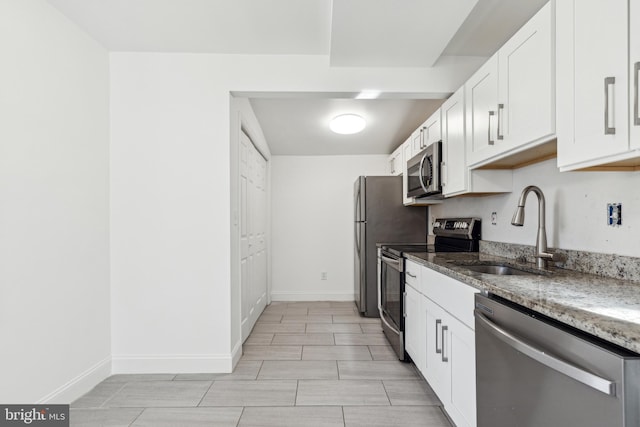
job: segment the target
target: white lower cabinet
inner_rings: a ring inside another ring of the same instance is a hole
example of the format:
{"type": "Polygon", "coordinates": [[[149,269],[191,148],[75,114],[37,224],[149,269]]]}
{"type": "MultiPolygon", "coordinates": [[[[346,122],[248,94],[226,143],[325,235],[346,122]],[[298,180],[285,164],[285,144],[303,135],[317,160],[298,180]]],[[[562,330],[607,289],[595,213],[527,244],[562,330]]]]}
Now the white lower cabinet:
{"type": "Polygon", "coordinates": [[[474,294],[478,291],[463,283],[443,275],[425,267],[421,267],[420,287],[406,286],[406,300],[405,344],[408,352],[416,365],[442,402],[445,409],[457,427],[476,427],[475,344],[475,337],[473,319],[474,294]]]}
{"type": "Polygon", "coordinates": [[[450,315],[445,321],[445,325],[448,329],[448,336],[446,333],[444,347],[447,351],[450,376],[449,402],[445,406],[447,411],[458,427],[467,426],[476,426],[475,345],[475,332],[471,329],[450,315]]]}
{"type": "Polygon", "coordinates": [[[428,298],[424,297],[422,308],[425,315],[426,337],[426,370],[422,373],[438,396],[443,400],[442,396],[449,396],[449,374],[446,363],[448,351],[443,352],[443,339],[446,335],[447,329],[443,327],[443,321],[445,320],[446,312],[436,304],[428,298]]]}
{"type": "Polygon", "coordinates": [[[424,369],[424,361],[425,353],[423,347],[423,343],[424,339],[423,334],[420,333],[421,329],[421,301],[423,297],[418,291],[408,284],[405,288],[405,298],[404,302],[405,308],[405,349],[420,371],[424,369]]]}

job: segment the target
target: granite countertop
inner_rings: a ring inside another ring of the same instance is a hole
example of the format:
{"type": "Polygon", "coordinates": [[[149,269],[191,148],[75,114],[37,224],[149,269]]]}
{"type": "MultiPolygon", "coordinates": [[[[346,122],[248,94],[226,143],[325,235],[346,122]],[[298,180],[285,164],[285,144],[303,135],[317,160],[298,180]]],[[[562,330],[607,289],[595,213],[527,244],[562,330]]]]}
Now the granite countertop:
{"type": "Polygon", "coordinates": [[[484,253],[406,253],[407,258],[478,289],[487,291],[550,317],[564,323],[635,352],[640,353],[640,283],[631,281],[604,277],[564,269],[554,268],[548,272],[539,270],[532,264],[518,263],[514,260],[484,253]],[[544,272],[540,275],[513,275],[505,276],[479,273],[468,270],[462,264],[480,264],[494,262],[526,270],[544,272]]]}

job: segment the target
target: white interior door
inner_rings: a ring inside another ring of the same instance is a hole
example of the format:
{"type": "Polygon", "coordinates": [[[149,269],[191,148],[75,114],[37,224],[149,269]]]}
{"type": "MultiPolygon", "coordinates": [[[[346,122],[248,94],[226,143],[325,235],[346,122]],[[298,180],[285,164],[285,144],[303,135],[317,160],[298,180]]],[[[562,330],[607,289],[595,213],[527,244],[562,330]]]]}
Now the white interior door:
{"type": "Polygon", "coordinates": [[[240,143],[240,212],[241,281],[241,290],[242,342],[246,340],[258,318],[266,306],[267,296],[267,248],[266,241],[267,219],[267,162],[244,132],[241,132],[240,143]]]}

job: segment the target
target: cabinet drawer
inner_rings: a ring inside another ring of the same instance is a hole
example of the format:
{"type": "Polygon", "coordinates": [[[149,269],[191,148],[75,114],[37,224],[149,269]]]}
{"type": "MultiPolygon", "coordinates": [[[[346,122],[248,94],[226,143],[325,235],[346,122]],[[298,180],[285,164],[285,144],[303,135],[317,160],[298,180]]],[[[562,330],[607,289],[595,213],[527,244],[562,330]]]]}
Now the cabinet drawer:
{"type": "Polygon", "coordinates": [[[426,296],[443,308],[460,321],[473,330],[475,329],[474,322],[474,296],[479,290],[428,268],[424,268],[422,272],[421,283],[426,296]]]}
{"type": "Polygon", "coordinates": [[[414,287],[417,291],[422,292],[421,285],[421,272],[423,268],[422,266],[412,261],[406,260],[405,263],[405,282],[410,285],[414,287]]]}

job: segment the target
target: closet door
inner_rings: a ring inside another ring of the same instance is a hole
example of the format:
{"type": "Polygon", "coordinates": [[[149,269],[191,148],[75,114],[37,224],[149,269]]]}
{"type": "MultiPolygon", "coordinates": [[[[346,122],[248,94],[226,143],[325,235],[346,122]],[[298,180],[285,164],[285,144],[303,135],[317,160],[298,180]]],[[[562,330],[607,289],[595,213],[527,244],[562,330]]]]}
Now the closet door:
{"type": "Polygon", "coordinates": [[[267,162],[255,147],[247,135],[242,132],[240,140],[240,192],[241,208],[240,226],[241,260],[242,340],[245,341],[266,305],[267,295],[267,249],[266,240],[267,218],[267,162]]]}

